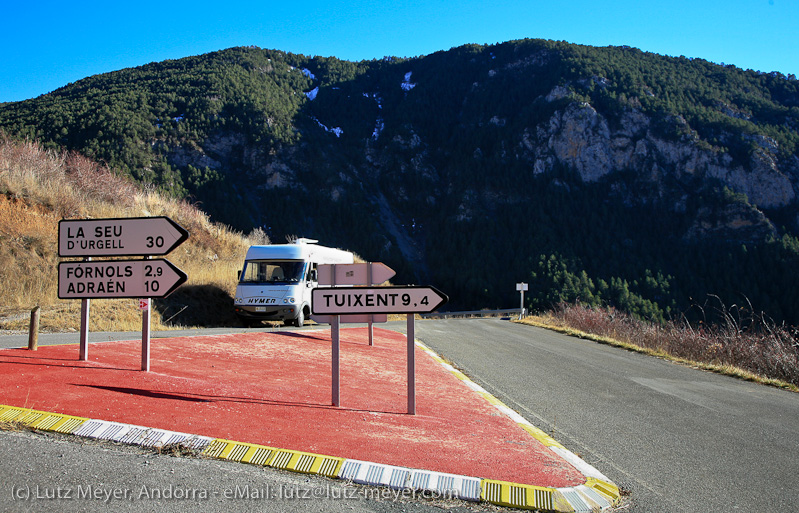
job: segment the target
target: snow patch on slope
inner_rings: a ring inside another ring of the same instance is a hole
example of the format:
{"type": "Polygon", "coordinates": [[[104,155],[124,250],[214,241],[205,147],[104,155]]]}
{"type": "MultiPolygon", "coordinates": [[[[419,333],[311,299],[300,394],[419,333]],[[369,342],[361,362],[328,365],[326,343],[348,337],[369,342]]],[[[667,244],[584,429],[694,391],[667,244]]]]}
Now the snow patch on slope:
{"type": "Polygon", "coordinates": [[[337,138],[340,138],[343,133],[343,130],[339,127],[330,128],[325,125],[318,120],[317,118],[313,117],[312,119],[323,129],[327,132],[335,134],[337,138]]]}
{"type": "Polygon", "coordinates": [[[414,88],[417,84],[415,83],[411,83],[410,81],[412,74],[412,72],[407,72],[404,76],[404,80],[401,84],[401,88],[405,91],[409,91],[414,88]]]}

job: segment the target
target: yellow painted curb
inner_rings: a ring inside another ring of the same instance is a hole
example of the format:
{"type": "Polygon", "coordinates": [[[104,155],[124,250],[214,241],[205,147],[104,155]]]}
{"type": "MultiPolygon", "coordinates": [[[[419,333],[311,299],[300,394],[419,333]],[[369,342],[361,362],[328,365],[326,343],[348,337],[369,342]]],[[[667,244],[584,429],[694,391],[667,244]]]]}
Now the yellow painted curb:
{"type": "Polygon", "coordinates": [[[518,424],[532,436],[544,445],[548,447],[555,447],[565,449],[565,447],[554,439],[549,435],[542,430],[530,424],[518,424]]]}
{"type": "Polygon", "coordinates": [[[525,485],[503,481],[483,479],[481,483],[481,499],[497,505],[523,509],[537,509],[567,513],[575,510],[557,489],[530,485],[525,485]]]}
{"type": "Polygon", "coordinates": [[[337,477],[340,470],[345,460],[341,458],[296,451],[281,449],[258,445],[221,439],[213,439],[203,452],[204,455],[214,458],[273,467],[280,469],[304,473],[322,475],[329,477],[337,477]]]}
{"type": "Polygon", "coordinates": [[[18,422],[34,429],[57,432],[67,434],[71,433],[89,419],[62,414],[38,411],[29,409],[4,405],[0,405],[0,421],[11,422],[18,422]]]}
{"type": "Polygon", "coordinates": [[[592,477],[588,477],[585,486],[590,488],[608,498],[612,504],[620,499],[620,492],[618,487],[614,484],[592,477]]]}

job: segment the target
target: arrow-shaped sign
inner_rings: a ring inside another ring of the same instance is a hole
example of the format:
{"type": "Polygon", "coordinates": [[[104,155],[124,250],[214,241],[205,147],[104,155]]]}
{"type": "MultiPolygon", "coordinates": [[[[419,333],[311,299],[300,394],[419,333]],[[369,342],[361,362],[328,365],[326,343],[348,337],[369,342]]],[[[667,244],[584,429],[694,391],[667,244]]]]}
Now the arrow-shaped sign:
{"type": "Polygon", "coordinates": [[[154,259],[152,260],[120,260],[96,262],[63,262],[58,265],[58,298],[63,299],[126,298],[161,298],[167,296],[188,279],[186,274],[166,259],[154,259]]]}
{"type": "Polygon", "coordinates": [[[337,286],[346,285],[368,286],[373,285],[378,285],[392,278],[397,273],[392,269],[379,261],[372,263],[336,264],[324,264],[318,266],[318,281],[319,285],[333,285],[337,286]],[[371,265],[371,280],[369,280],[369,275],[371,265]]]}
{"type": "Polygon", "coordinates": [[[58,238],[59,256],[69,257],[142,256],[154,256],[165,255],[188,238],[188,232],[168,217],[159,216],[157,217],[97,219],[83,220],[60,220],[59,225],[59,234],[58,238]]]}
{"type": "Polygon", "coordinates": [[[348,287],[336,288],[318,287],[312,290],[312,304],[313,314],[343,315],[348,314],[385,313],[406,314],[431,312],[447,302],[448,298],[444,293],[430,286],[410,286],[406,287],[348,287]]]}

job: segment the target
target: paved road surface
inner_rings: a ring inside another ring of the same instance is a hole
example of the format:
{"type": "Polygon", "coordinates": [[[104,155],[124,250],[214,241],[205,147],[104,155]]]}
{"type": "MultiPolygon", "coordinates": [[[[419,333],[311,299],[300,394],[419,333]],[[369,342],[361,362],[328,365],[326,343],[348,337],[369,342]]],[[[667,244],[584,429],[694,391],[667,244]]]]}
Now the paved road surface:
{"type": "Polygon", "coordinates": [[[577,453],[630,493],[630,513],[697,512],[780,512],[799,511],[799,394],[708,373],[653,358],[539,329],[497,320],[443,320],[418,322],[416,336],[513,409],[577,453]]]}
{"type": "Polygon", "coordinates": [[[200,511],[210,513],[285,512],[314,512],[323,511],[335,513],[371,512],[390,513],[408,512],[422,513],[498,511],[493,506],[459,501],[446,501],[391,495],[401,493],[389,489],[349,485],[342,481],[219,460],[183,458],[155,454],[137,447],[103,444],[60,435],[0,431],[0,511],[9,513],[24,512],[40,513],[73,511],[90,512],[125,511],[136,513],[200,511]]]}

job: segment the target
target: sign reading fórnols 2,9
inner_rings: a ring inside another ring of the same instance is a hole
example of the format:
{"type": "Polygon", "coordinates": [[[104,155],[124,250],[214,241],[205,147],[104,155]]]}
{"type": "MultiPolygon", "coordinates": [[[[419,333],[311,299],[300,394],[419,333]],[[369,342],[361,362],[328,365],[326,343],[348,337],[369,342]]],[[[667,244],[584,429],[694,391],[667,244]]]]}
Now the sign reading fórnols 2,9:
{"type": "Polygon", "coordinates": [[[169,218],[164,216],[155,217],[66,220],[59,221],[58,249],[60,257],[164,256],[188,238],[188,232],[169,218]]]}

